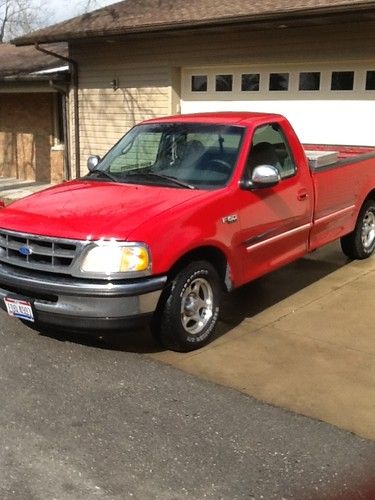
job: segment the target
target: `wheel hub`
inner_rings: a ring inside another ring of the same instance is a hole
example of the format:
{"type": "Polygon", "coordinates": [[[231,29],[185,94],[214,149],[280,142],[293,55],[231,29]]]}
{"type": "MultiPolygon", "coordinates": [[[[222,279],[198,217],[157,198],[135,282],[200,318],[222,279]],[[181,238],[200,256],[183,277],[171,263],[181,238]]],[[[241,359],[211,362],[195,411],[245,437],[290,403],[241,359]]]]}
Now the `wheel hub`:
{"type": "Polygon", "coordinates": [[[203,278],[195,278],[184,291],[181,302],[181,319],[183,327],[189,334],[196,335],[202,332],[210,320],[213,314],[213,291],[209,282],[203,278]]]}
{"type": "Polygon", "coordinates": [[[199,302],[198,297],[193,294],[191,294],[187,297],[185,305],[185,310],[186,314],[191,316],[198,312],[199,308],[199,302]]]}
{"type": "Polygon", "coordinates": [[[373,244],[375,240],[375,213],[369,210],[366,214],[363,220],[362,231],[362,241],[363,245],[366,249],[370,248],[373,244]]]}

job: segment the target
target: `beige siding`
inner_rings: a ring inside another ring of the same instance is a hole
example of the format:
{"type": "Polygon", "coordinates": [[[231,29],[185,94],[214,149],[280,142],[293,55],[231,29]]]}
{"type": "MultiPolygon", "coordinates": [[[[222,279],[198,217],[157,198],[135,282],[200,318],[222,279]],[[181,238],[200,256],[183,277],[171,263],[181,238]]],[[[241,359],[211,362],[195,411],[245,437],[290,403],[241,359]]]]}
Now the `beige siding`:
{"type": "Polygon", "coordinates": [[[98,58],[97,64],[83,60],[80,64],[79,117],[80,117],[81,171],[84,171],[87,158],[90,154],[104,155],[107,151],[127,130],[140,121],[152,117],[170,114],[170,102],[171,82],[168,76],[168,67],[162,66],[119,65],[116,60],[104,58],[98,58]],[[111,82],[114,78],[118,81],[119,88],[115,91],[111,87],[111,82]]]}
{"type": "Polygon", "coordinates": [[[71,47],[71,56],[79,63],[81,140],[81,169],[90,153],[103,154],[132,125],[145,118],[165,115],[179,110],[180,83],[181,68],[190,66],[241,65],[247,64],[308,63],[347,62],[373,61],[375,70],[375,23],[279,29],[265,31],[253,31],[249,28],[232,32],[216,31],[202,35],[193,34],[164,37],[151,36],[147,39],[134,38],[125,42],[103,41],[99,43],[81,43],[71,47]],[[114,91],[109,83],[114,79],[118,79],[119,89],[114,91]]]}

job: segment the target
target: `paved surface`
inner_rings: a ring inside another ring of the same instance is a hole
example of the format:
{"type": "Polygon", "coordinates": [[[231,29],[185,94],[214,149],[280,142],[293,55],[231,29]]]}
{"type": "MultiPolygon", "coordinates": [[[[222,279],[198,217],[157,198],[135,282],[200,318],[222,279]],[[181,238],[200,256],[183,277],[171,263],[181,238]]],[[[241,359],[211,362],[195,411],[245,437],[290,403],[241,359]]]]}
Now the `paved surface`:
{"type": "Polygon", "coordinates": [[[217,340],[202,350],[187,355],[170,352],[153,353],[153,357],[193,374],[239,390],[258,399],[328,422],[371,439],[375,438],[375,257],[365,261],[348,262],[336,243],[241,289],[228,298],[217,340]]]}
{"type": "Polygon", "coordinates": [[[198,379],[136,353],[128,352],[133,344],[146,351],[150,348],[146,334],[134,334],[122,342],[124,350],[108,350],[103,344],[70,342],[75,338],[42,336],[1,312],[0,319],[0,469],[0,499],[55,499],[62,500],[135,498],[140,499],[273,499],[371,499],[371,482],[375,468],[375,444],[333,427],[256,401],[238,392],[198,379]]]}
{"type": "Polygon", "coordinates": [[[15,178],[0,177],[0,199],[2,200],[7,204],[11,202],[52,186],[46,183],[15,179],[15,178]]]}

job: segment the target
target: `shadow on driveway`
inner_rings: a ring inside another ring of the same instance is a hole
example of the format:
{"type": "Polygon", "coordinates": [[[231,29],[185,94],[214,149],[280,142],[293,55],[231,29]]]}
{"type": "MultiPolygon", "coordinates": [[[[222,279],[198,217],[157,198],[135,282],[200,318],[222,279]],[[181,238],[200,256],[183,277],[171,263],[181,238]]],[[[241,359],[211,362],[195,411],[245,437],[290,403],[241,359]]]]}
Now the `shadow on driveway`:
{"type": "MultiPolygon", "coordinates": [[[[276,304],[290,297],[322,279],[346,265],[350,262],[341,252],[339,245],[335,243],[306,257],[252,282],[224,296],[220,321],[214,339],[220,338],[240,324],[246,319],[249,319],[265,311],[276,304]]],[[[42,330],[41,334],[55,338],[60,341],[78,343],[97,348],[115,350],[145,354],[154,354],[164,350],[155,340],[149,328],[140,329],[121,332],[112,332],[106,333],[102,336],[93,333],[87,334],[68,333],[49,329],[42,330]]]]}

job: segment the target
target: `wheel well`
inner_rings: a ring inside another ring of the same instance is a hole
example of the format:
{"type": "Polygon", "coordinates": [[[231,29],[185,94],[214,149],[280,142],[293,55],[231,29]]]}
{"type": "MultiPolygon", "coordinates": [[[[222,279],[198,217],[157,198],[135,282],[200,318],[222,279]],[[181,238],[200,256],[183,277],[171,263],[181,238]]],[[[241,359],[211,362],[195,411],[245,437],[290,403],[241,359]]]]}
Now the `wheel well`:
{"type": "Polygon", "coordinates": [[[369,200],[370,199],[375,201],[375,189],[373,189],[367,196],[365,201],[369,200]]]}
{"type": "Polygon", "coordinates": [[[216,247],[210,246],[204,246],[193,250],[187,253],[178,260],[173,266],[168,273],[170,278],[173,278],[178,272],[192,261],[205,260],[211,263],[217,271],[224,287],[229,291],[231,287],[231,281],[227,259],[224,253],[216,247]]]}

